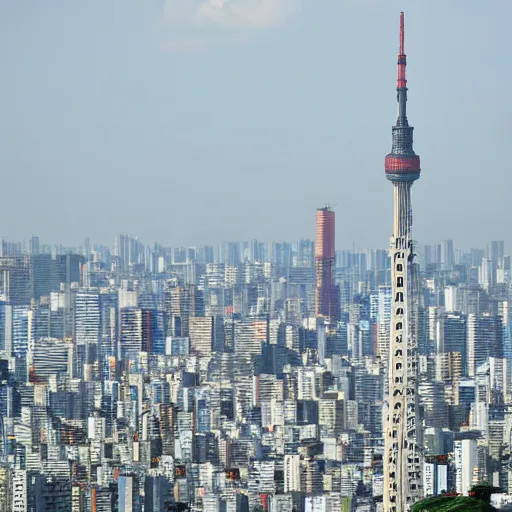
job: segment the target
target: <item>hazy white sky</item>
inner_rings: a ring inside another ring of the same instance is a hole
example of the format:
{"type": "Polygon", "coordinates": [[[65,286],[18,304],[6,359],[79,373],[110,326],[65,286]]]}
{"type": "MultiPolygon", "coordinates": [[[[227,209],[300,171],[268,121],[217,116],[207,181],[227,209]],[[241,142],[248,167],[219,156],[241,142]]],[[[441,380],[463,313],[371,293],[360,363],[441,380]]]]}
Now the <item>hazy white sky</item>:
{"type": "Polygon", "coordinates": [[[157,240],[167,245],[198,244],[250,238],[291,240],[314,236],[315,209],[327,203],[337,204],[337,247],[385,246],[392,227],[392,185],[384,179],[383,161],[391,145],[391,127],[396,116],[395,89],[399,10],[405,10],[409,89],[408,119],[415,128],[415,149],[422,159],[422,178],[413,186],[414,236],[424,244],[452,237],[458,246],[477,246],[498,238],[512,243],[511,161],[512,75],[510,62],[512,3],[508,0],[137,0],[43,1],[0,1],[0,160],[2,196],[1,236],[19,240],[37,233],[44,242],[80,243],[86,235],[94,242],[111,242],[116,232],[128,232],[147,242],[157,240]]]}

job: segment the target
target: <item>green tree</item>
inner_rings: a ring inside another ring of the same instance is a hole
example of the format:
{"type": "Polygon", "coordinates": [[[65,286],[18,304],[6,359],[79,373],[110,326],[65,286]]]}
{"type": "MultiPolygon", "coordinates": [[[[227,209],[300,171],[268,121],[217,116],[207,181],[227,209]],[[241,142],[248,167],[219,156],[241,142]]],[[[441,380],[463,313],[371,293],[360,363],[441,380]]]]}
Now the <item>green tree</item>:
{"type": "Polygon", "coordinates": [[[502,492],[499,488],[483,484],[472,487],[469,496],[458,496],[448,495],[432,497],[418,502],[412,507],[412,512],[446,512],[450,511],[481,512],[491,512],[497,510],[490,505],[491,494],[502,492]]]}

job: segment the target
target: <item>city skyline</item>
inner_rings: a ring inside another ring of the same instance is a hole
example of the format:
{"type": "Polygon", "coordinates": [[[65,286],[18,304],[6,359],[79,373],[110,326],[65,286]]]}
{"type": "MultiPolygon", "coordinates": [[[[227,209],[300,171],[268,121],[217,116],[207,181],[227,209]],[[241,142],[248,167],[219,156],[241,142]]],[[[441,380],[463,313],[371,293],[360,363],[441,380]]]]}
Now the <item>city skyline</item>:
{"type": "MultiPolygon", "coordinates": [[[[386,132],[392,112],[388,105],[394,44],[391,21],[405,2],[374,2],[326,2],[321,10],[297,1],[298,10],[282,10],[280,1],[268,12],[243,11],[248,18],[215,17],[218,32],[201,47],[193,49],[164,44],[160,24],[179,23],[184,34],[189,28],[168,1],[165,19],[163,1],[141,7],[132,2],[115,3],[100,10],[55,4],[27,8],[24,1],[0,8],[5,29],[0,36],[7,79],[0,87],[6,106],[0,134],[0,163],[4,170],[4,187],[15,192],[5,196],[4,209],[16,212],[16,222],[0,222],[0,233],[8,239],[23,239],[35,232],[50,243],[65,240],[77,245],[86,236],[106,244],[116,232],[131,232],[146,241],[158,240],[165,244],[189,245],[247,238],[284,239],[314,238],[313,210],[324,202],[336,203],[338,247],[384,246],[390,233],[385,184],[378,180],[381,157],[390,142],[386,132]],[[226,38],[225,25],[236,26],[236,38],[226,38]],[[87,29],[74,29],[79,18],[87,29]]],[[[507,131],[511,104],[506,94],[511,79],[504,65],[508,35],[505,21],[512,8],[507,3],[463,9],[467,4],[457,1],[448,4],[411,2],[406,5],[410,27],[417,35],[410,75],[417,85],[409,101],[417,116],[416,128],[424,134],[418,148],[431,172],[415,196],[415,238],[425,244],[453,237],[463,248],[506,237],[509,214],[505,192],[509,188],[507,131]],[[484,167],[486,180],[475,179],[484,167]],[[478,125],[493,126],[482,131],[478,125]]]]}
{"type": "MultiPolygon", "coordinates": [[[[48,254],[36,237],[24,248],[2,242],[0,246],[0,492],[0,509],[14,503],[13,511],[29,509],[34,502],[55,512],[107,512],[118,508],[130,512],[160,512],[185,509],[197,512],[238,511],[340,510],[343,503],[356,512],[383,512],[394,508],[385,506],[389,460],[384,450],[387,366],[393,363],[398,371],[393,376],[394,396],[407,372],[408,390],[415,363],[403,364],[387,354],[399,329],[410,332],[397,322],[412,320],[418,349],[418,407],[424,434],[424,458],[415,461],[426,498],[449,491],[469,495],[474,484],[491,481],[498,483],[493,499],[498,506],[511,502],[512,454],[509,446],[512,354],[512,264],[503,242],[493,241],[489,249],[460,253],[451,242],[423,248],[425,262],[409,295],[404,289],[415,273],[406,270],[407,251],[396,250],[390,261],[387,250],[333,252],[334,213],[327,207],[317,211],[318,243],[227,243],[218,248],[152,248],[121,234],[112,247],[84,248],[83,254],[48,254]],[[318,277],[334,280],[331,319],[317,309],[318,277]]],[[[393,164],[406,146],[395,145],[386,166],[391,181],[415,179],[419,168],[393,164]]],[[[397,224],[407,227],[407,211],[397,209],[397,224]]],[[[405,126],[402,117],[393,131],[405,126]]]]}
{"type": "MultiPolygon", "coordinates": [[[[86,237],[76,244],[58,243],[50,243],[36,235],[19,240],[11,240],[4,237],[0,239],[0,244],[11,247],[15,247],[15,254],[31,254],[31,245],[36,243],[39,248],[38,253],[64,254],[68,253],[85,254],[87,246],[91,252],[97,248],[101,252],[107,248],[113,251],[120,237],[125,237],[136,241],[147,248],[157,247],[169,250],[181,249],[185,251],[189,249],[199,250],[205,248],[210,248],[215,251],[221,251],[223,247],[233,244],[239,245],[242,254],[244,249],[248,250],[252,242],[264,244],[268,251],[275,244],[284,243],[288,244],[296,251],[302,242],[309,242],[315,245],[315,237],[303,237],[297,240],[290,239],[270,240],[251,238],[240,240],[227,240],[215,243],[197,243],[189,245],[171,244],[163,244],[158,241],[150,241],[144,240],[135,235],[127,233],[118,233],[104,244],[86,237]]],[[[512,249],[502,240],[490,240],[481,245],[477,244],[467,247],[462,247],[452,239],[447,239],[428,244],[415,243],[416,253],[422,255],[426,252],[432,256],[432,261],[440,262],[444,260],[447,244],[451,247],[451,260],[473,252],[481,253],[487,257],[492,251],[493,244],[500,244],[504,247],[503,252],[508,255],[512,253],[512,249]]],[[[336,259],[340,253],[365,253],[375,251],[388,251],[388,246],[384,245],[369,247],[360,247],[353,244],[349,246],[335,246],[336,259]]]]}

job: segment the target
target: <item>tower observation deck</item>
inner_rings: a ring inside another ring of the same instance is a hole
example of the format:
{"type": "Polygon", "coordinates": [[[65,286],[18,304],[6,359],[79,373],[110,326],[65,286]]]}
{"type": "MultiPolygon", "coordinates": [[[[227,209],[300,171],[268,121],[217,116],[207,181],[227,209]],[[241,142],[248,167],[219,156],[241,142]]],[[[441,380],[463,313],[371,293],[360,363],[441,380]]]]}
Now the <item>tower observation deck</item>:
{"type": "Polygon", "coordinates": [[[397,88],[398,118],[392,129],[392,149],[385,159],[386,178],[393,183],[394,195],[394,227],[390,247],[392,287],[392,308],[388,365],[387,370],[388,379],[385,422],[384,483],[384,512],[405,512],[416,501],[422,497],[422,460],[421,451],[422,439],[420,423],[417,419],[418,406],[417,391],[417,279],[411,232],[412,223],[411,186],[420,176],[420,159],[413,149],[413,127],[409,125],[406,112],[407,100],[406,60],[404,45],[404,14],[400,12],[400,47],[398,57],[398,73],[397,88]]]}

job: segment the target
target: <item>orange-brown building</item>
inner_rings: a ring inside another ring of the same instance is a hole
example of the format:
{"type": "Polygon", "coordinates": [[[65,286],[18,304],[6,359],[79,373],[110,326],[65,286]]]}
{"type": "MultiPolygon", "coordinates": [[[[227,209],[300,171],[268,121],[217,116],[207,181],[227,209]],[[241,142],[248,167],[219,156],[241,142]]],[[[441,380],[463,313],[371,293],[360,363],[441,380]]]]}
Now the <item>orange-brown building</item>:
{"type": "Polygon", "coordinates": [[[320,316],[336,321],[339,317],[339,292],[334,280],[335,254],[335,212],[328,206],[317,210],[316,217],[315,267],[316,275],[316,289],[315,312],[317,317],[320,316]]]}

